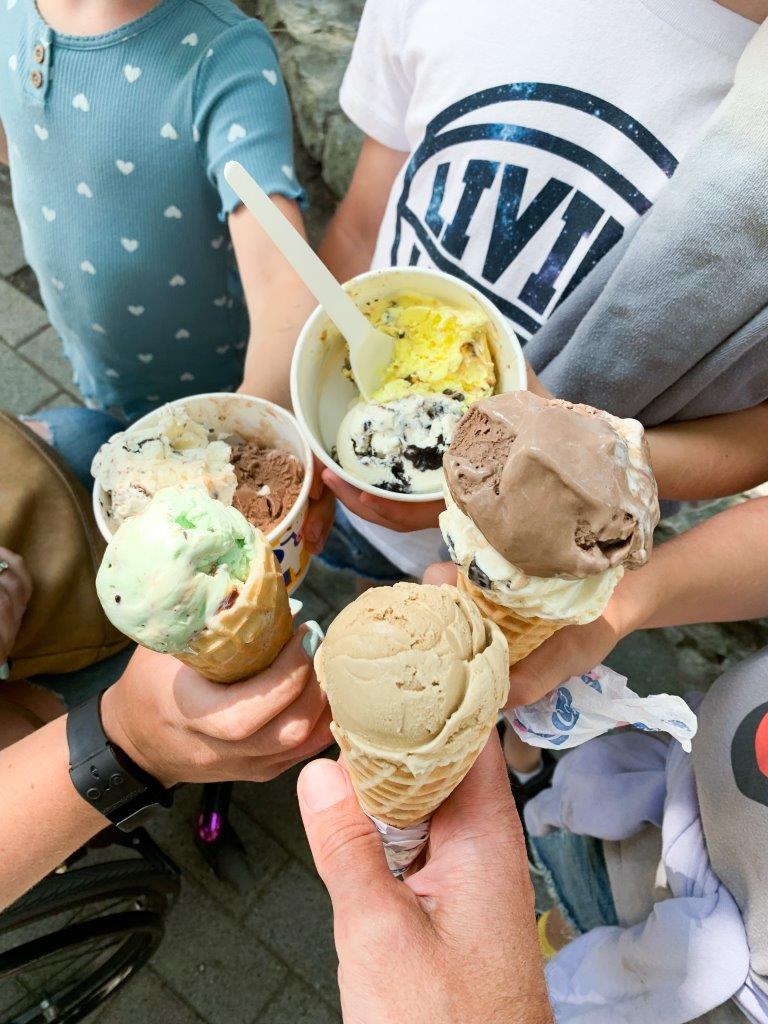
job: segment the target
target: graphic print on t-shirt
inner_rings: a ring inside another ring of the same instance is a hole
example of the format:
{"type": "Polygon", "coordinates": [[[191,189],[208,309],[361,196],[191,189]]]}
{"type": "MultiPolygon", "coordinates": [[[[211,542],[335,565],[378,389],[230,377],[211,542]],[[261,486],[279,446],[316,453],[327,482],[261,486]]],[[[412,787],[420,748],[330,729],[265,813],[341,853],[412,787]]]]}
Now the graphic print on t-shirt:
{"type": "Polygon", "coordinates": [[[595,265],[620,239],[627,225],[651,207],[651,199],[677,168],[677,158],[650,132],[623,110],[590,94],[565,86],[525,81],[486,89],[452,104],[429,123],[423,140],[404,170],[390,255],[392,265],[433,265],[477,287],[503,311],[524,341],[531,336],[595,265]]]}

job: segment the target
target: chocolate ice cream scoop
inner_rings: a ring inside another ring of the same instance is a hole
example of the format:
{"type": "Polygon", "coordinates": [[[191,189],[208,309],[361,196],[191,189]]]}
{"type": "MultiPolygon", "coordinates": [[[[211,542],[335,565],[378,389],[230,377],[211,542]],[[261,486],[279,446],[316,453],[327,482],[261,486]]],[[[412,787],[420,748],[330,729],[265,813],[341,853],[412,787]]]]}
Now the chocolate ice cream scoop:
{"type": "Polygon", "coordinates": [[[304,477],[304,468],[299,460],[291,453],[283,450],[260,447],[256,442],[233,444],[231,458],[237,481],[233,504],[255,527],[267,533],[288,514],[300,493],[304,477]]]}
{"type": "Polygon", "coordinates": [[[544,399],[527,392],[510,392],[476,402],[458,424],[443,462],[447,485],[457,507],[468,516],[495,550],[514,566],[531,576],[585,578],[615,566],[638,567],[649,558],[653,530],[659,518],[657,490],[642,426],[636,420],[620,419],[588,406],[544,399]]]}

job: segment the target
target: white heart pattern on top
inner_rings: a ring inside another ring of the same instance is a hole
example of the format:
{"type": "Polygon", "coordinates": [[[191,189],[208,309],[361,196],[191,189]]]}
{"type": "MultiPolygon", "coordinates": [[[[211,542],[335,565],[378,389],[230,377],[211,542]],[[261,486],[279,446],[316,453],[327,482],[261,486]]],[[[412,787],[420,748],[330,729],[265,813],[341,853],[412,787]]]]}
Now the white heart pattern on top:
{"type": "Polygon", "coordinates": [[[130,253],[135,252],[137,249],[139,244],[138,240],[134,239],[130,239],[125,237],[120,237],[121,244],[126,251],[130,253]]]}
{"type": "Polygon", "coordinates": [[[137,317],[142,315],[145,311],[145,307],[140,305],[129,305],[127,308],[129,312],[132,315],[137,317]]]}
{"type": "Polygon", "coordinates": [[[15,7],[17,0],[7,0],[7,10],[11,10],[15,7]]]}
{"type": "Polygon", "coordinates": [[[120,376],[118,372],[112,368],[107,368],[105,371],[105,375],[111,378],[116,379],[120,376]]]}
{"type": "Polygon", "coordinates": [[[77,186],[76,190],[78,194],[83,196],[89,199],[92,198],[93,194],[90,188],[86,183],[81,181],[77,186]]]}
{"type": "Polygon", "coordinates": [[[194,142],[197,143],[199,142],[201,137],[199,130],[196,125],[193,125],[192,130],[192,137],[194,142]]]}
{"type": "Polygon", "coordinates": [[[136,66],[132,66],[130,63],[125,65],[124,70],[124,75],[127,81],[132,84],[139,78],[142,73],[142,69],[136,66]]]}
{"type": "Polygon", "coordinates": [[[233,123],[230,127],[227,136],[227,140],[231,143],[246,137],[246,131],[244,127],[237,123],[233,123]]]}
{"type": "Polygon", "coordinates": [[[183,217],[182,212],[179,208],[174,205],[171,205],[164,210],[164,217],[171,219],[179,219],[183,217]]]}
{"type": "Polygon", "coordinates": [[[276,86],[278,79],[277,72],[273,69],[266,69],[266,68],[262,70],[262,75],[272,86],[276,86]]]}
{"type": "Polygon", "coordinates": [[[51,283],[58,291],[62,291],[65,287],[63,282],[61,280],[51,276],[51,283]]]}
{"type": "Polygon", "coordinates": [[[216,347],[215,352],[218,354],[222,355],[226,353],[229,349],[229,345],[226,345],[222,346],[216,347]]]}
{"type": "Polygon", "coordinates": [[[154,359],[154,354],[150,353],[138,353],[137,356],[138,360],[145,364],[149,363],[154,359]]]}
{"type": "Polygon", "coordinates": [[[224,236],[219,236],[216,238],[211,240],[211,246],[214,250],[218,250],[222,245],[224,240],[224,236]]]}
{"type": "Polygon", "coordinates": [[[35,123],[34,128],[35,133],[41,141],[46,141],[49,136],[48,130],[44,127],[39,125],[40,124],[35,123]]]}
{"type": "Polygon", "coordinates": [[[185,329],[179,329],[175,335],[175,339],[182,340],[190,338],[190,332],[185,329]]]}
{"type": "Polygon", "coordinates": [[[81,92],[74,96],[72,100],[72,106],[77,109],[87,113],[90,109],[90,105],[86,96],[81,92]]]}
{"type": "Polygon", "coordinates": [[[170,122],[166,122],[162,127],[160,133],[163,138],[174,140],[178,140],[178,134],[175,128],[170,122]]]}
{"type": "Polygon", "coordinates": [[[17,72],[18,62],[17,54],[14,53],[9,56],[8,61],[8,68],[13,72],[17,72]]]}
{"type": "Polygon", "coordinates": [[[182,286],[186,285],[186,279],[182,276],[176,273],[169,281],[169,285],[172,287],[182,286]]]}
{"type": "Polygon", "coordinates": [[[94,275],[96,274],[96,270],[90,260],[85,260],[80,263],[80,267],[81,271],[94,275]]]}
{"type": "Polygon", "coordinates": [[[182,382],[187,382],[194,381],[194,375],[189,372],[185,372],[178,378],[182,382]]]}
{"type": "Polygon", "coordinates": [[[49,222],[52,222],[56,217],[56,211],[44,205],[41,207],[44,218],[49,222]]]}
{"type": "Polygon", "coordinates": [[[117,159],[115,162],[117,168],[122,174],[126,176],[132,173],[135,168],[135,166],[132,162],[128,161],[124,161],[121,159],[117,159]]]}
{"type": "Polygon", "coordinates": [[[288,179],[293,180],[294,178],[294,170],[291,166],[287,165],[282,165],[281,169],[283,173],[288,179]]]}
{"type": "Polygon", "coordinates": [[[188,45],[193,47],[197,45],[199,40],[197,35],[194,31],[185,36],[181,41],[181,45],[188,45]]]}
{"type": "Polygon", "coordinates": [[[213,300],[213,305],[217,307],[225,307],[227,300],[227,296],[225,295],[217,298],[213,300]]]}
{"type": "Polygon", "coordinates": [[[91,329],[95,332],[104,335],[107,333],[105,329],[101,324],[97,323],[91,323],[91,329]]]}

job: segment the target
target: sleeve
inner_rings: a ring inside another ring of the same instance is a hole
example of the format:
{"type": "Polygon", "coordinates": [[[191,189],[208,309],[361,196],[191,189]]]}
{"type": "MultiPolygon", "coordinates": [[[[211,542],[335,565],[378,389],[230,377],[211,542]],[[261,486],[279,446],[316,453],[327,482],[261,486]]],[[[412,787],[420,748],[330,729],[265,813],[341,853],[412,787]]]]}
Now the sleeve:
{"type": "Polygon", "coordinates": [[[239,206],[238,198],[224,179],[223,170],[228,160],[237,160],[247,169],[267,194],[279,194],[305,202],[304,192],[297,180],[293,157],[293,139],[291,110],[274,45],[268,32],[260,22],[250,19],[240,21],[220,35],[202,58],[195,85],[193,107],[193,132],[207,176],[220,195],[222,218],[239,206]]]}
{"type": "Polygon", "coordinates": [[[402,61],[406,16],[403,3],[398,0],[367,0],[350,60],[340,91],[340,104],[345,114],[366,134],[389,148],[407,152],[410,148],[405,129],[405,121],[412,90],[402,61]]]}

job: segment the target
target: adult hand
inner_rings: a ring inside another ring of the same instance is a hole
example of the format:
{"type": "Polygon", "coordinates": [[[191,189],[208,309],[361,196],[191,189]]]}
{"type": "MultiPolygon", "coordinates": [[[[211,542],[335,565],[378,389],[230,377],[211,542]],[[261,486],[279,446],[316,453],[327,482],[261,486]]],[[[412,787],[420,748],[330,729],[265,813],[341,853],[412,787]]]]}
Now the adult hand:
{"type": "Polygon", "coordinates": [[[411,503],[398,501],[394,494],[392,499],[379,497],[363,491],[347,483],[326,467],[322,474],[322,481],[347,509],[370,522],[400,532],[404,532],[437,527],[439,514],[446,509],[443,500],[424,503],[411,503]]]}
{"type": "Polygon", "coordinates": [[[302,532],[305,544],[311,554],[317,554],[321,552],[334,521],[336,496],[325,484],[322,477],[324,466],[315,456],[313,480],[310,491],[308,508],[302,532]]]}
{"type": "Polygon", "coordinates": [[[0,563],[4,563],[8,566],[0,571],[0,668],[5,665],[12,649],[33,589],[31,578],[26,568],[22,557],[0,546],[0,563]]]}
{"type": "Polygon", "coordinates": [[[317,682],[311,660],[302,647],[304,629],[288,643],[272,666],[255,676],[234,684],[214,684],[172,657],[138,648],[121,679],[105,693],[102,702],[102,718],[106,734],[152,775],[168,787],[180,782],[240,780],[261,781],[272,779],[291,766],[320,752],[333,741],[329,730],[330,716],[326,699],[317,682]]]}
{"type": "Polygon", "coordinates": [[[380,837],[359,806],[346,771],[340,763],[319,759],[304,768],[298,782],[300,808],[315,863],[332,899],[344,1024],[466,1024],[471,1021],[505,1024],[551,1024],[535,925],[533,899],[522,833],[511,795],[497,738],[494,734],[469,775],[433,817],[426,863],[402,883],[394,880],[387,867],[380,837]]]}

